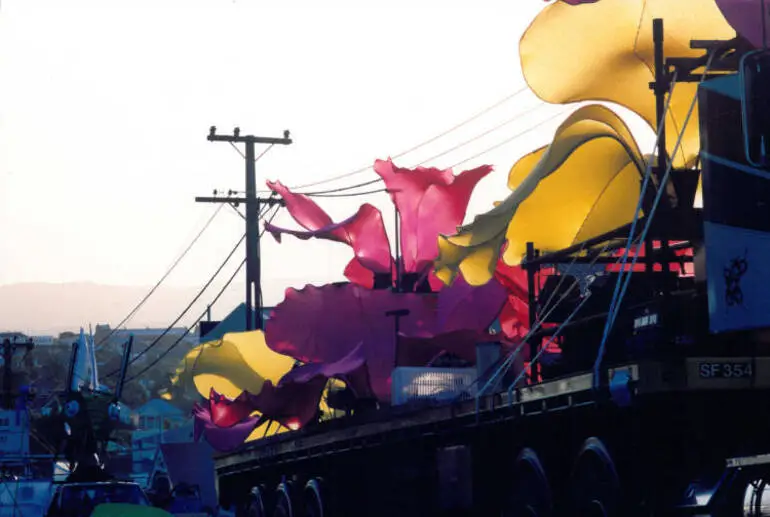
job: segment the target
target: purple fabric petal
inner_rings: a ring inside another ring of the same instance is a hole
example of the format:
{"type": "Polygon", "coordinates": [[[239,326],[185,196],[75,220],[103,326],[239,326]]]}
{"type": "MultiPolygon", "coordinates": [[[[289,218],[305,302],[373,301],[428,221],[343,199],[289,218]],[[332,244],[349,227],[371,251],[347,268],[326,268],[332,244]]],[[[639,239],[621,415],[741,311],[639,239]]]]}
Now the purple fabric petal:
{"type": "Polygon", "coordinates": [[[439,332],[450,332],[467,329],[478,330],[484,330],[489,328],[500,313],[507,299],[508,294],[505,288],[495,278],[482,286],[475,287],[468,284],[460,274],[451,286],[446,287],[439,292],[438,299],[438,309],[437,323],[439,332]]]}
{"type": "MultiPolygon", "coordinates": [[[[763,48],[762,0],[717,0],[717,5],[731,26],[754,46],[758,48],[763,48]]],[[[766,25],[770,26],[770,3],[768,3],[765,10],[765,15],[766,25]]],[[[769,42],[770,38],[766,36],[769,42]]]]}
{"type": "Polygon", "coordinates": [[[407,293],[400,294],[385,290],[370,290],[354,284],[333,284],[319,287],[309,285],[300,290],[288,289],[284,300],[274,310],[272,317],[267,322],[266,333],[267,345],[276,352],[290,356],[307,363],[334,363],[348,356],[359,344],[363,343],[363,351],[374,392],[379,399],[385,401],[390,399],[390,375],[395,362],[395,322],[393,317],[386,316],[387,311],[405,309],[411,312],[400,319],[400,328],[404,334],[429,337],[436,331],[436,295],[407,293]]]}

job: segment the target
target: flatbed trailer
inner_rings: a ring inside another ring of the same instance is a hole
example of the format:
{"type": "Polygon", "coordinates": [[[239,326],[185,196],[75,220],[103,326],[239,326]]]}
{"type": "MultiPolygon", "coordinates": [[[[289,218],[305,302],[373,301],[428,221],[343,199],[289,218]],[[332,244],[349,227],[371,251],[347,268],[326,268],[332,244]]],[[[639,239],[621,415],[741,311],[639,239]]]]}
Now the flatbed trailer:
{"type": "MultiPolygon", "coordinates": [[[[570,357],[571,369],[565,373],[534,372],[532,384],[497,393],[481,392],[468,399],[436,406],[396,406],[323,422],[247,444],[238,451],[215,457],[220,502],[246,516],[389,516],[434,515],[577,516],[770,515],[770,350],[770,284],[766,273],[770,263],[770,162],[765,142],[770,142],[770,52],[749,53],[740,41],[693,41],[690,46],[706,51],[703,57],[662,59],[662,21],[656,19],[653,32],[656,46],[656,82],[650,85],[658,97],[658,120],[664,120],[664,97],[674,79],[698,83],[702,170],[682,169],[671,182],[679,199],[647,225],[645,272],[624,307],[611,335],[604,326],[606,306],[575,322],[564,321],[563,357],[570,357]],[[690,242],[696,274],[687,283],[671,277],[672,242],[690,242]],[[695,187],[702,171],[704,209],[694,208],[695,187]],[[738,90],[751,87],[752,102],[738,90]],[[742,260],[736,278],[729,269],[742,260]],[[665,273],[655,273],[654,264],[663,264],[665,273]],[[652,238],[666,244],[655,251],[652,238]]],[[[548,256],[538,256],[531,247],[523,264],[529,273],[530,325],[539,319],[533,269],[546,265],[594,261],[602,254],[591,247],[623,238],[631,232],[625,227],[548,256]]],[[[667,187],[664,158],[654,173],[661,182],[652,193],[658,199],[667,187]]],[[[655,214],[655,204],[644,190],[640,195],[644,214],[655,214]]],[[[531,339],[530,357],[542,350],[542,340],[531,339]]],[[[598,298],[611,294],[606,285],[597,287],[598,298]]],[[[659,141],[659,156],[667,156],[664,143],[659,141]]]]}
{"type": "Polygon", "coordinates": [[[770,451],[770,357],[695,357],[669,364],[649,362],[608,369],[609,377],[620,380],[614,389],[615,400],[600,400],[592,387],[592,373],[577,375],[515,390],[510,401],[507,392],[483,397],[478,408],[473,400],[397,414],[383,412],[376,421],[357,422],[345,418],[261,440],[236,453],[220,455],[215,461],[222,499],[230,502],[248,496],[249,516],[270,515],[257,510],[291,509],[286,515],[434,515],[464,510],[469,515],[579,514],[600,515],[659,515],[673,509],[700,514],[741,515],[750,480],[768,479],[763,462],[738,466],[736,458],[755,457],[770,451]],[[741,374],[734,379],[715,372],[741,369],[741,374]]]}

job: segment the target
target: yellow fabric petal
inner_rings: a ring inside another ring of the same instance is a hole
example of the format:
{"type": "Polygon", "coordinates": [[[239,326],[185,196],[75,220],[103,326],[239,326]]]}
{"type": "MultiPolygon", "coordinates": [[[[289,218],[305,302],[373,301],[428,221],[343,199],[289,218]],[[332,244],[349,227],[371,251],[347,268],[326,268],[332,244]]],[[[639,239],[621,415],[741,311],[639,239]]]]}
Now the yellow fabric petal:
{"type": "Polygon", "coordinates": [[[277,383],[283,375],[291,369],[295,362],[293,358],[277,353],[268,348],[262,331],[227,333],[221,341],[208,342],[194,348],[187,354],[178,370],[179,384],[185,385],[194,380],[195,387],[201,395],[207,398],[211,387],[232,399],[245,390],[255,394],[260,392],[265,379],[277,383]]]}
{"type": "Polygon", "coordinates": [[[614,112],[600,105],[588,105],[574,112],[557,130],[551,145],[522,158],[511,170],[508,184],[515,189],[509,197],[489,212],[476,217],[472,224],[460,228],[457,235],[440,237],[436,272],[441,280],[450,283],[459,271],[470,285],[480,285],[492,279],[502,246],[506,243],[503,259],[509,265],[518,264],[526,252],[526,242],[534,242],[537,249],[545,251],[554,251],[605,232],[630,221],[638,201],[640,182],[645,166],[644,160],[628,128],[614,112]]]}
{"type": "MultiPolygon", "coordinates": [[[[583,101],[607,101],[617,103],[635,112],[655,128],[655,97],[648,85],[654,78],[654,59],[652,35],[652,18],[664,18],[664,51],[666,56],[691,57],[702,55],[703,51],[688,48],[692,39],[732,39],[736,34],[726,21],[713,0],[601,0],[576,7],[560,2],[549,5],[537,16],[520,41],[520,58],[525,79],[535,94],[545,101],[559,104],[583,101]]],[[[667,118],[667,151],[671,153],[697,88],[696,84],[677,83],[667,118]]],[[[697,106],[684,134],[680,150],[674,158],[675,165],[679,167],[692,164],[699,151],[697,106]]]]}

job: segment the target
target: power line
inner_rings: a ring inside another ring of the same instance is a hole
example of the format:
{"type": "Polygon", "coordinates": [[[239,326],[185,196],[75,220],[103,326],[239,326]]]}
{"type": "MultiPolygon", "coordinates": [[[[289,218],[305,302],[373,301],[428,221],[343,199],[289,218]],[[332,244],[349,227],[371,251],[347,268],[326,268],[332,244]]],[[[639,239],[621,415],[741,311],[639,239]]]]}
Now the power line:
{"type": "Polygon", "coordinates": [[[506,120],[483,132],[448,149],[442,152],[424,160],[417,165],[422,166],[431,161],[444,156],[449,153],[477,140],[510,124],[517,121],[522,117],[539,109],[547,105],[544,104],[539,104],[506,120]]]}
{"type": "Polygon", "coordinates": [[[133,317],[136,313],[165,280],[192,248],[211,224],[224,205],[219,205],[208,220],[192,241],[160,279],[145,296],[118,325],[113,328],[105,338],[101,339],[96,346],[100,346],[116,333],[129,319],[133,317]]]}
{"type": "Polygon", "coordinates": [[[353,189],[367,186],[375,184],[383,181],[380,177],[361,183],[349,186],[331,189],[312,192],[299,192],[299,194],[310,196],[323,196],[329,194],[348,191],[353,189]]]}
{"type": "Polygon", "coordinates": [[[484,155],[502,146],[507,144],[520,137],[528,133],[550,121],[558,117],[563,115],[566,110],[562,110],[534,125],[505,139],[502,141],[472,156],[450,166],[450,168],[454,168],[467,162],[484,155]]]}
{"type": "MultiPolygon", "coordinates": [[[[172,351],[175,347],[179,345],[190,332],[208,313],[208,307],[186,330],[182,335],[163,352],[139,372],[128,379],[124,382],[129,382],[135,380],[157,364],[172,351]]],[[[208,306],[214,305],[233,281],[246,263],[245,258],[220,290],[215,297],[208,306]]],[[[277,206],[268,220],[268,223],[274,219],[281,207],[277,206]]],[[[203,349],[201,349],[196,362],[202,354],[203,349]]],[[[265,232],[264,228],[260,233],[260,238],[265,232]]],[[[228,258],[225,263],[230,259],[228,258]]]]}
{"type": "MultiPolygon", "coordinates": [[[[439,134],[425,141],[397,154],[392,156],[392,158],[400,158],[420,148],[425,146],[450,133],[496,108],[529,89],[526,85],[515,92],[507,96],[490,106],[439,134]]],[[[366,172],[371,169],[371,165],[366,166],[347,173],[331,177],[327,179],[295,186],[289,187],[292,190],[315,186],[331,182],[366,172]]]]}
{"type": "MultiPolygon", "coordinates": [[[[343,193],[348,190],[381,182],[381,177],[356,185],[321,191],[300,193],[310,197],[351,197],[382,192],[387,191],[387,189],[372,190],[363,192],[343,193]]],[[[450,168],[454,168],[509,143],[518,138],[528,133],[563,114],[565,110],[561,110],[553,115],[523,130],[488,148],[481,152],[451,166],[450,168]]],[[[418,166],[423,166],[426,162],[447,154],[501,128],[517,119],[518,118],[543,106],[539,105],[528,110],[489,129],[482,133],[455,146],[418,164],[418,166]]]]}
{"type": "MultiPolygon", "coordinates": [[[[131,382],[141,376],[156,365],[187,337],[191,330],[205,317],[208,312],[207,308],[195,321],[192,325],[188,327],[184,333],[167,349],[160,354],[149,364],[140,371],[125,381],[125,383],[131,382]]],[[[246,259],[244,258],[238,267],[217,294],[209,305],[212,305],[217,302],[226,289],[227,289],[246,263],[246,259]]]]}
{"type": "MultiPolygon", "coordinates": [[[[203,294],[238,249],[247,236],[244,234],[233,248],[219,267],[179,316],[155,339],[143,350],[137,354],[137,356],[130,360],[129,365],[135,362],[155,346],[156,346],[163,337],[174,328],[174,327],[186,314],[203,294]]],[[[117,369],[106,375],[105,378],[113,376],[119,373],[120,369],[117,369]]]]}
{"type": "Polygon", "coordinates": [[[341,197],[353,197],[357,196],[373,194],[378,193],[387,192],[387,189],[383,188],[382,189],[378,189],[360,192],[350,193],[329,193],[307,194],[303,194],[310,197],[324,197],[328,198],[341,197]]]}

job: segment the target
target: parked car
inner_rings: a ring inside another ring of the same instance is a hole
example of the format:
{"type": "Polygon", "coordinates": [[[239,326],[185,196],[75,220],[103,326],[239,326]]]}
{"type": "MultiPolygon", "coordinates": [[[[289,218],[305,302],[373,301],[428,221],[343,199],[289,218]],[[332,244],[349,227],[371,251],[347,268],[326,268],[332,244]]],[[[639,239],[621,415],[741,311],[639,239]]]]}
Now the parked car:
{"type": "MultiPolygon", "coordinates": [[[[108,503],[122,503],[122,506],[128,505],[140,507],[151,507],[149,500],[139,485],[131,482],[113,481],[101,482],[66,483],[56,486],[45,517],[91,517],[96,507],[108,503]]],[[[100,514],[105,515],[101,509],[100,514]]]]}

